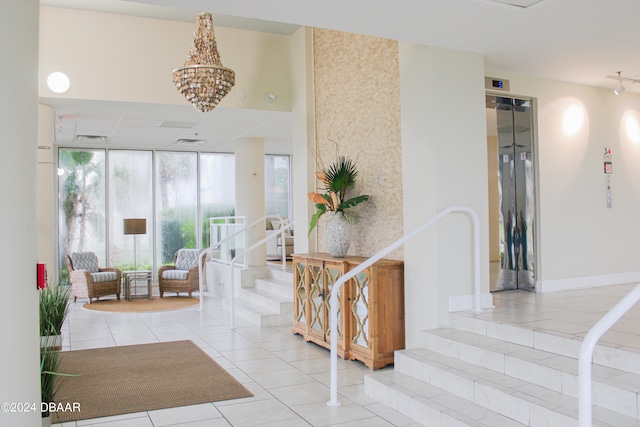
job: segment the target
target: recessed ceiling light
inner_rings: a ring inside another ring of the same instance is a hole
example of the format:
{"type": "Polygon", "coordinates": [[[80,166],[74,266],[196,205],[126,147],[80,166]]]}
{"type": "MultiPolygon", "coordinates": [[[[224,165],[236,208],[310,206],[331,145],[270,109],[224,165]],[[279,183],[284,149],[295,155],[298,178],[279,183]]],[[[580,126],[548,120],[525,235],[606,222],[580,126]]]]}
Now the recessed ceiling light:
{"type": "Polygon", "coordinates": [[[199,123],[195,122],[191,122],[175,121],[165,120],[159,124],[159,127],[168,128],[179,128],[190,129],[197,125],[199,123]]]}
{"type": "Polygon", "coordinates": [[[177,140],[176,140],[175,144],[180,145],[199,145],[203,144],[206,140],[198,139],[192,139],[182,138],[177,140]]]}
{"type": "Polygon", "coordinates": [[[107,136],[99,135],[76,135],[74,139],[75,141],[82,142],[105,142],[108,138],[107,136]]]}

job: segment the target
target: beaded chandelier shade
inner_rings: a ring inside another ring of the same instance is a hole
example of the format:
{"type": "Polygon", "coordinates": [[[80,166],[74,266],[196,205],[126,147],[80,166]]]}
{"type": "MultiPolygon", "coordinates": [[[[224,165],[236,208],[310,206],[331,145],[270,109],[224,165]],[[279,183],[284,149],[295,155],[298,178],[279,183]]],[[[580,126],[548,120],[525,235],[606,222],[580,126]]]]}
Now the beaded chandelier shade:
{"type": "Polygon", "coordinates": [[[197,111],[206,112],[212,110],[229,92],[235,84],[235,72],[223,66],[220,59],[214,34],[212,15],[208,13],[199,13],[197,19],[193,43],[184,66],[173,71],[173,81],[177,88],[194,107],[197,111]]]}

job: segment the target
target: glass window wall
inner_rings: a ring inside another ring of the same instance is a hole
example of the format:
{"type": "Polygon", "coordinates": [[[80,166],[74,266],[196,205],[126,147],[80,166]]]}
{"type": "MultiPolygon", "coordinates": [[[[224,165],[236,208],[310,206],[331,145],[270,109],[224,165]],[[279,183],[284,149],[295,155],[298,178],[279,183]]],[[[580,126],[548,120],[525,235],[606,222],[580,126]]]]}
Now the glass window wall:
{"type": "Polygon", "coordinates": [[[65,262],[65,256],[73,252],[86,251],[96,252],[101,266],[108,264],[106,246],[106,225],[105,190],[106,186],[105,171],[105,150],[77,150],[60,149],[59,154],[58,198],[59,202],[59,261],[60,283],[68,283],[68,272],[65,262]]]}
{"type": "Polygon", "coordinates": [[[153,195],[152,174],[153,168],[152,151],[109,150],[109,248],[111,265],[122,270],[152,270],[153,253],[152,249],[153,235],[153,195]],[[124,219],[141,218],[146,219],[146,233],[139,235],[124,235],[124,219]]]}
{"type": "MultiPolygon", "coordinates": [[[[59,148],[58,205],[60,283],[68,283],[68,276],[64,256],[76,251],[92,251],[97,254],[101,266],[115,267],[122,270],[145,269],[156,271],[159,266],[173,262],[174,252],[183,247],[209,247],[209,217],[235,216],[235,160],[233,154],[139,150],[113,150],[73,148],[59,148]],[[147,222],[145,235],[124,235],[123,220],[128,218],[145,218],[147,222]]],[[[265,163],[266,214],[290,217],[290,156],[266,155],[265,163]]]]}

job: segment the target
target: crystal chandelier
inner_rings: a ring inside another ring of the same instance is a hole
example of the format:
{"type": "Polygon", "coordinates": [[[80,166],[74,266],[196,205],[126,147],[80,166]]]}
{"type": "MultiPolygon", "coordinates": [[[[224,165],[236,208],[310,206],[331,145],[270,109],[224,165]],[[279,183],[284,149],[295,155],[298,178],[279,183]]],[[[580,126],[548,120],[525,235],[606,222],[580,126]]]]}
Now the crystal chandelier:
{"type": "Polygon", "coordinates": [[[232,88],[235,82],[235,72],[223,66],[220,59],[213,30],[213,22],[211,13],[198,13],[194,36],[194,40],[184,66],[173,71],[173,81],[177,88],[194,107],[197,111],[206,112],[212,110],[232,88]]]}

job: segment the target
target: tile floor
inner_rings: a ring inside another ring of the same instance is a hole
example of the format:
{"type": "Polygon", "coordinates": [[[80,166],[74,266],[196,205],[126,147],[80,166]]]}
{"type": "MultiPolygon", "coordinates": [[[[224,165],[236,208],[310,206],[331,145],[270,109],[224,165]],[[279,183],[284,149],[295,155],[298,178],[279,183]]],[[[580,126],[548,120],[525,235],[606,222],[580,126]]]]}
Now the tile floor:
{"type": "MultiPolygon", "coordinates": [[[[495,309],[478,314],[479,317],[503,323],[513,324],[533,330],[543,330],[552,331],[555,335],[582,340],[594,324],[601,318],[617,303],[637,285],[630,284],[580,290],[538,294],[528,292],[512,291],[492,293],[495,309]]],[[[601,339],[598,343],[612,347],[619,347],[635,352],[640,352],[640,330],[638,326],[640,319],[640,302],[629,310],[601,339]]]]}
{"type": "Polygon", "coordinates": [[[63,350],[73,350],[189,339],[198,345],[255,395],[249,398],[137,413],[54,425],[67,427],[84,426],[120,427],[175,426],[187,427],[206,426],[367,426],[417,426],[414,421],[388,408],[364,394],[364,374],[372,372],[359,362],[339,360],[339,388],[341,407],[326,406],[329,395],[329,352],[291,333],[290,327],[257,328],[236,318],[236,330],[228,329],[229,314],[222,306],[222,300],[205,294],[204,310],[200,311],[197,307],[168,312],[152,313],[104,313],[82,309],[84,300],[73,303],[63,331],[63,350]]]}
{"type": "MultiPolygon", "coordinates": [[[[199,312],[198,307],[163,313],[101,313],[82,309],[82,302],[73,303],[63,334],[63,349],[68,350],[190,339],[200,346],[255,395],[251,398],[117,416],[63,424],[64,427],[81,426],[121,427],[174,426],[371,426],[418,426],[412,420],[388,408],[364,394],[363,381],[369,370],[359,362],[339,360],[339,388],[341,407],[326,406],[329,395],[329,352],[291,334],[289,327],[258,328],[236,319],[237,328],[232,331],[228,328],[228,312],[223,309],[222,300],[205,294],[204,310],[199,312]]],[[[517,291],[493,293],[495,308],[472,315],[536,329],[545,329],[566,337],[582,338],[593,324],[634,286],[623,285],[576,291],[540,294],[517,291]]],[[[602,337],[601,343],[640,352],[640,303],[602,337]]]]}

